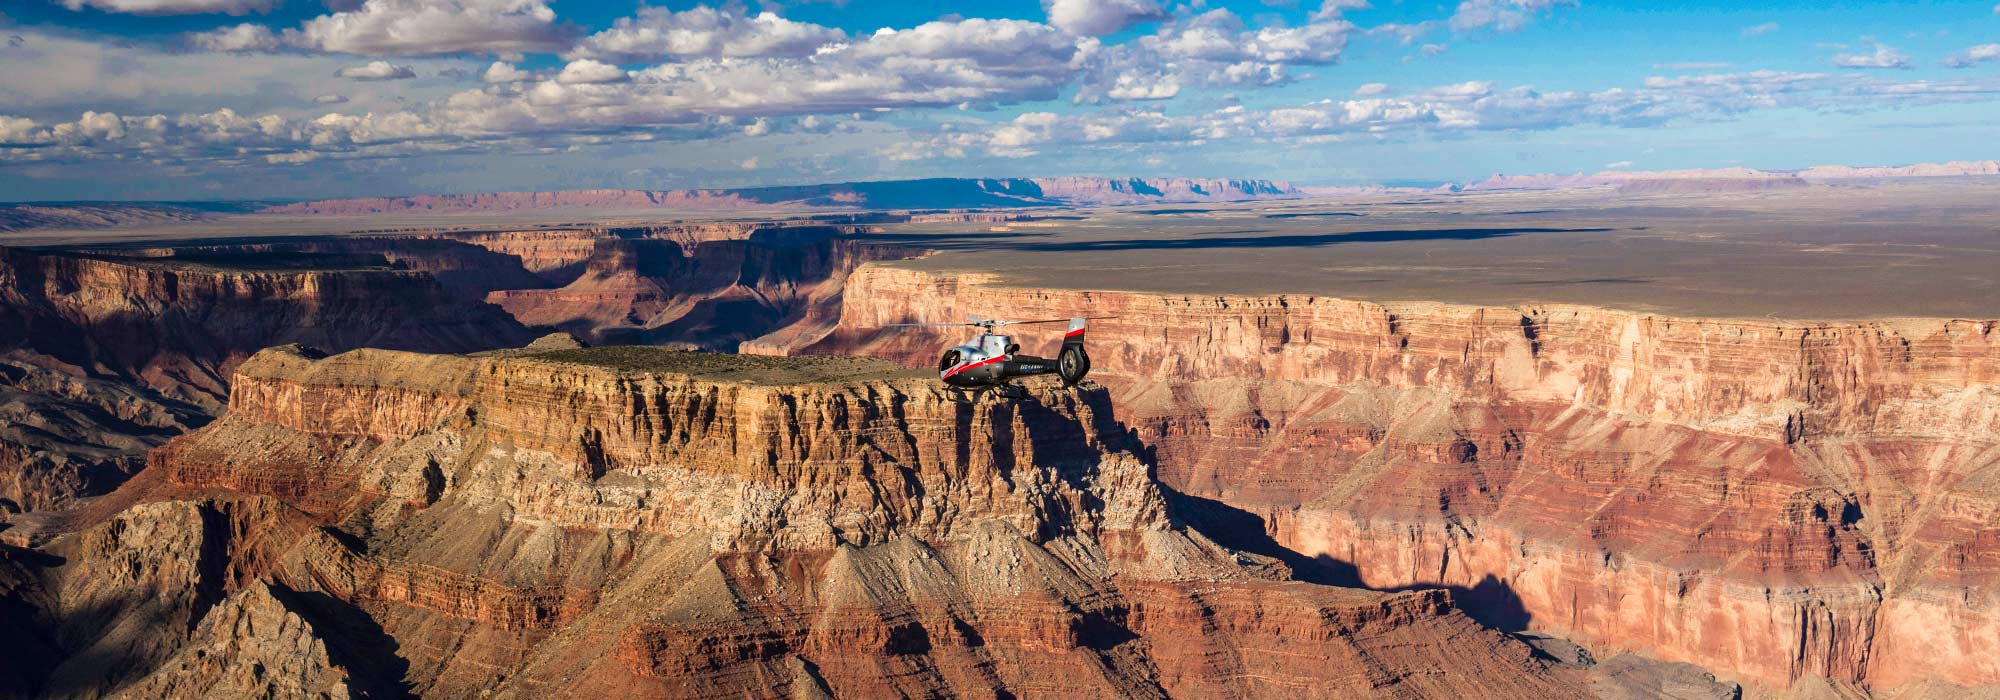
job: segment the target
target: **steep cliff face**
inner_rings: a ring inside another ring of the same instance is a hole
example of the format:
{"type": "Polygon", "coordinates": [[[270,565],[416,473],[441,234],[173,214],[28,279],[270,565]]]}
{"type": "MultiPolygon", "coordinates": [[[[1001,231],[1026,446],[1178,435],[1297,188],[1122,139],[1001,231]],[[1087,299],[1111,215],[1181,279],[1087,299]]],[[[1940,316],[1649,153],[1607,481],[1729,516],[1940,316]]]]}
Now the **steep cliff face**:
{"type": "Polygon", "coordinates": [[[42,507],[109,490],[139,465],[145,450],[206,419],[226,398],[228,372],[252,353],[272,344],[299,342],[336,350],[363,346],[460,351],[520,345],[531,334],[497,307],[455,298],[427,273],[366,264],[344,256],[298,253],[241,257],[211,254],[184,258],[121,257],[0,249],[0,413],[15,418],[0,425],[0,500],[0,511],[42,507]]]}
{"type": "Polygon", "coordinates": [[[269,656],[271,644],[298,648],[281,673],[316,688],[397,687],[427,697],[1193,697],[1582,697],[1580,679],[1456,611],[1446,591],[1381,593],[1289,581],[1278,561],[1226,549],[1180,523],[1100,391],[1040,392],[1022,402],[961,401],[924,382],[855,361],[734,359],[651,350],[602,349],[460,357],[365,350],[327,357],[276,347],[239,367],[228,415],[156,452],[148,474],[111,500],[137,503],[95,525],[41,535],[60,562],[39,564],[44,615],[60,622],[107,610],[54,646],[63,661],[35,692],[60,697],[190,688],[191,667],[233,668],[269,656]],[[94,684],[68,680],[103,656],[78,653],[113,648],[138,661],[94,684]],[[248,620],[277,620],[274,642],[255,644],[228,633],[248,620]],[[177,624],[136,628],[123,614],[138,605],[177,624]],[[191,591],[118,601],[119,590],[191,591]],[[88,585],[96,571],[120,571],[105,590],[88,585]],[[331,630],[326,611],[342,611],[347,628],[331,630]]]}
{"type": "Polygon", "coordinates": [[[2000,667],[1985,650],[2000,638],[2000,601],[1994,597],[2000,492],[1988,476],[2000,462],[2000,323],[1940,320],[1827,323],[1674,319],[1580,307],[1478,308],[1431,304],[1376,304],[1310,297],[1190,297],[1010,288],[983,278],[870,267],[851,278],[840,327],[824,336],[771,346],[773,352],[862,352],[925,366],[945,336],[879,330],[881,324],[981,316],[1058,317],[1083,312],[1117,316],[1092,325],[1093,376],[1111,387],[1123,421],[1156,450],[1162,480],[1177,489],[1252,512],[1286,547],[1321,559],[1325,576],[1378,588],[1445,586],[1461,590],[1470,610],[1495,625],[1548,630],[1602,651],[1635,650],[1779,687],[1816,676],[1888,688],[1928,678],[1965,685],[2000,684],[2000,667]]]}
{"type": "MultiPolygon", "coordinates": [[[[374,265],[427,274],[453,295],[476,303],[493,290],[545,287],[550,283],[524,266],[524,258],[476,244],[434,236],[382,235],[378,236],[297,237],[241,243],[185,244],[147,248],[106,248],[87,252],[124,257],[142,257],[157,262],[188,265],[265,266],[309,269],[321,260],[360,266],[374,265]]],[[[537,240],[539,231],[497,235],[537,240]]]]}
{"type": "Polygon", "coordinates": [[[226,376],[232,366],[267,345],[298,342],[325,348],[383,347],[403,349],[462,350],[517,346],[531,336],[496,308],[454,302],[428,274],[402,270],[344,266],[331,269],[293,269],[247,260],[243,266],[155,259],[129,259],[6,250],[0,274],[0,349],[35,353],[90,373],[130,378],[169,397],[214,405],[226,399],[226,376]]]}
{"type": "Polygon", "coordinates": [[[844,281],[855,267],[866,262],[915,256],[916,251],[835,239],[848,231],[838,226],[746,229],[741,238],[724,237],[725,231],[647,231],[641,236],[598,238],[581,274],[560,289],[523,289],[492,292],[490,300],[527,324],[557,327],[595,343],[685,343],[733,351],[739,342],[783,329],[824,332],[836,319],[844,281]]]}

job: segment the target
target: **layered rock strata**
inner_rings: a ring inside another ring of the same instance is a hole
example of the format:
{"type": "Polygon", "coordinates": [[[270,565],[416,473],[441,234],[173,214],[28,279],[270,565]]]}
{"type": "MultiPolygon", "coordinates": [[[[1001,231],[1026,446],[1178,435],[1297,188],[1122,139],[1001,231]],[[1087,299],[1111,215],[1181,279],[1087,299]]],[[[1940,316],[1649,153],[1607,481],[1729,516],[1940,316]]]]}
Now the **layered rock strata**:
{"type": "Polygon", "coordinates": [[[823,333],[836,321],[844,282],[852,270],[865,262],[913,257],[917,251],[834,238],[845,231],[832,227],[802,227],[786,229],[759,229],[742,239],[676,240],[655,234],[644,238],[597,238],[580,275],[559,289],[520,289],[494,292],[487,298],[527,324],[556,327],[595,343],[681,343],[732,351],[740,342],[787,328],[792,333],[823,333]]]}
{"type": "Polygon", "coordinates": [[[184,259],[121,257],[0,248],[0,415],[8,416],[0,431],[0,511],[45,507],[110,489],[140,464],[147,449],[188,428],[200,425],[225,401],[229,372],[252,353],[274,343],[301,342],[336,350],[367,346],[457,351],[516,346],[532,335],[497,307],[455,298],[429,274],[335,256],[200,256],[184,259]]]}
{"type": "MultiPolygon", "coordinates": [[[[1670,318],[1582,307],[1482,308],[1422,303],[1378,304],[1305,296],[1187,296],[1013,288],[983,278],[869,266],[850,279],[840,326],[826,335],[763,346],[769,352],[871,353],[926,367],[951,337],[880,326],[981,316],[1060,317],[1083,312],[1116,316],[1091,326],[1093,376],[1112,388],[1122,420],[1154,450],[1164,483],[1250,513],[1286,548],[1320,559],[1320,577],[1378,588],[1449,587],[1481,618],[1498,626],[1550,631],[1601,652],[1636,651],[1780,689],[1805,679],[1889,689],[1927,679],[1967,686],[2000,684],[2000,665],[1986,652],[1999,642],[2000,489],[1990,478],[2000,460],[2000,323],[1962,320],[1797,322],[1670,318]]],[[[1056,342],[1022,334],[1024,347],[1056,342]]]]}
{"type": "Polygon", "coordinates": [[[195,689],[189,678],[255,688],[235,667],[273,657],[305,688],[378,687],[430,697],[1383,697],[1582,697],[1582,680],[1458,612],[1448,591],[1381,593],[1288,580],[1279,561],[1224,548],[1179,522],[1100,391],[1040,391],[1020,402],[963,401],[923,381],[880,379],[882,367],[842,360],[736,360],[655,350],[593,349],[461,357],[364,350],[324,358],[295,348],[272,348],[239,367],[226,416],[157,450],[147,474],[102,504],[123,509],[34,539],[59,562],[25,563],[46,628],[71,630],[52,647],[62,662],[30,692],[59,697],[195,689]],[[109,656],[90,649],[116,649],[132,670],[83,683],[78,672],[109,656]],[[244,640],[245,624],[277,628],[268,643],[244,640]],[[174,623],[137,627],[129,612],[174,623]],[[341,610],[345,630],[321,622],[341,610]],[[391,653],[364,660],[359,648],[391,653]]]}

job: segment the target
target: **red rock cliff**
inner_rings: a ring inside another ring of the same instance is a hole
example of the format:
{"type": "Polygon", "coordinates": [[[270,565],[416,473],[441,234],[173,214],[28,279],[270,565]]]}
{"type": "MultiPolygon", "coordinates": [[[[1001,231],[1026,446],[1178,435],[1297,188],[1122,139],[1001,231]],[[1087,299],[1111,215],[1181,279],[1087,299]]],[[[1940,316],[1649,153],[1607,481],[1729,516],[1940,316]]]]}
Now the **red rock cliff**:
{"type": "MultiPolygon", "coordinates": [[[[1326,557],[1333,573],[1373,587],[1462,586],[1490,622],[1555,632],[1601,650],[1638,650],[1781,687],[1813,675],[1886,688],[1930,677],[1964,685],[2000,684],[2000,663],[1984,652],[2000,634],[2000,554],[2000,490],[1982,476],[2000,463],[2000,335],[1992,321],[1788,322],[1668,318],[1582,307],[1480,308],[1432,304],[1378,304],[1312,297],[1173,296],[1012,288],[984,279],[869,266],[851,278],[839,328],[817,340],[775,345],[777,352],[866,352],[926,367],[946,336],[878,330],[881,324],[981,316],[1058,317],[1084,312],[1118,316],[1091,325],[1094,376],[1112,387],[1121,419],[1156,448],[1163,482],[1261,515],[1276,539],[1298,552],[1326,557]]],[[[1056,340],[1023,337],[1029,351],[1056,340]]]]}
{"type": "MultiPolygon", "coordinates": [[[[610,348],[481,358],[359,351],[321,359],[292,348],[267,350],[243,365],[234,381],[229,414],[157,451],[147,478],[113,498],[157,502],[126,508],[103,524],[53,536],[46,548],[66,562],[46,574],[56,620],[138,604],[89,587],[90,570],[192,593],[143,598],[154,617],[184,622],[165,631],[76,624],[78,637],[58,650],[130,648],[149,661],[87,687],[186,687],[189,667],[268,658],[262,646],[210,641],[223,623],[193,623],[204,600],[215,610],[279,621],[308,651],[288,672],[303,686],[396,682],[425,697],[1583,697],[1574,674],[1534,658],[1527,647],[1458,613],[1442,590],[1390,594],[1286,581],[1282,564],[1229,550],[1178,523],[1100,391],[1042,392],[1020,402],[962,402],[924,381],[866,379],[882,369],[837,361],[733,359],[700,370],[698,356],[610,348]],[[130,547],[215,551],[200,567],[135,554],[130,547]],[[392,649],[397,661],[356,664],[359,649],[392,649]],[[227,650],[213,659],[185,651],[189,643],[227,650]],[[329,624],[326,610],[344,611],[350,625],[329,624]],[[660,369],[696,357],[697,370],[660,369]],[[145,540],[121,534],[152,522],[145,540]]],[[[90,659],[70,656],[52,677],[66,680],[89,668],[90,659]]]]}

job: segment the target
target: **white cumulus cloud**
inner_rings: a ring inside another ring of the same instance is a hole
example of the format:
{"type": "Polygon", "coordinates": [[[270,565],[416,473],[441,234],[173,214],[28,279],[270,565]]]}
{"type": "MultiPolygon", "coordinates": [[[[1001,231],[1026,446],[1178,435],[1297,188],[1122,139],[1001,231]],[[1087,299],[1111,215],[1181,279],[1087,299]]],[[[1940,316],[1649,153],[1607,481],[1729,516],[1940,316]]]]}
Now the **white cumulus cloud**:
{"type": "Polygon", "coordinates": [[[1955,68],[1963,68],[1972,66],[1979,63],[2000,60],[2000,44],[1989,43],[1974,46],[1952,55],[1944,61],[1947,66],[1955,68]]]}
{"type": "Polygon", "coordinates": [[[1249,27],[1234,13],[1220,8],[1174,21],[1137,40],[1095,50],[1079,99],[1156,99],[1174,96],[1184,86],[1259,86],[1285,84],[1299,79],[1292,69],[1304,66],[1324,66],[1338,62],[1355,27],[1349,22],[1334,17],[1292,27],[1279,26],[1249,27]]]}
{"type": "Polygon", "coordinates": [[[392,55],[403,56],[466,53],[500,54],[559,51],[566,46],[571,35],[568,29],[557,24],[555,12],[542,0],[367,0],[360,7],[310,19],[297,29],[284,32],[288,44],[315,50],[368,55],[392,55]]]}
{"type": "Polygon", "coordinates": [[[481,75],[482,81],[489,83],[509,83],[520,82],[532,79],[535,75],[506,62],[496,61],[489,66],[481,75]]]}
{"type": "Polygon", "coordinates": [[[590,59],[583,59],[568,63],[556,77],[556,82],[567,85],[616,83],[628,81],[630,77],[627,72],[617,66],[590,59]]]}
{"type": "Polygon", "coordinates": [[[1911,67],[1908,56],[1886,45],[1871,42],[1873,50],[1867,53],[1841,54],[1833,57],[1832,64],[1845,68],[1878,69],[1906,69],[1911,67]]]}
{"type": "Polygon", "coordinates": [[[751,17],[737,11],[700,6],[682,12],[651,6],[640,8],[635,17],[617,19],[612,27],[585,38],[569,55],[573,56],[631,61],[675,57],[731,57],[806,56],[827,45],[845,40],[845,34],[838,29],[788,20],[768,11],[751,17]]]}
{"type": "Polygon", "coordinates": [[[342,68],[335,72],[337,76],[360,81],[383,81],[408,79],[416,77],[416,73],[411,67],[378,60],[361,65],[342,68]]]}
{"type": "Polygon", "coordinates": [[[1141,22],[1164,20],[1168,17],[1156,0],[1041,0],[1050,24],[1068,33],[1085,36],[1096,36],[1114,33],[1141,22]]]}
{"type": "Polygon", "coordinates": [[[190,45],[203,50],[222,52],[267,52],[277,50],[280,46],[279,36],[266,26],[254,23],[242,23],[205,32],[198,32],[187,35],[190,45]]]}

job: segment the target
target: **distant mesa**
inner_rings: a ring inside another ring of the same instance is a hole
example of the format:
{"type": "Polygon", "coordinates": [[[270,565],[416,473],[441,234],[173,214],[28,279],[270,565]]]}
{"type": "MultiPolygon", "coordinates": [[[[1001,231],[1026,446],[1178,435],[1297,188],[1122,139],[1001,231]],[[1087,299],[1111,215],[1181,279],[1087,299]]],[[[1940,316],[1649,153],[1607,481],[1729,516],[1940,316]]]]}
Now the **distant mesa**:
{"type": "Polygon", "coordinates": [[[799,208],[898,209],[1121,205],[1176,202],[1220,202],[1301,196],[1301,191],[1286,182],[1257,179],[1059,177],[1053,178],[947,178],[728,189],[640,190],[613,189],[518,192],[320,200],[264,208],[262,213],[302,215],[360,215],[403,212],[467,212],[580,207],[627,209],[748,209],[799,208]]]}

